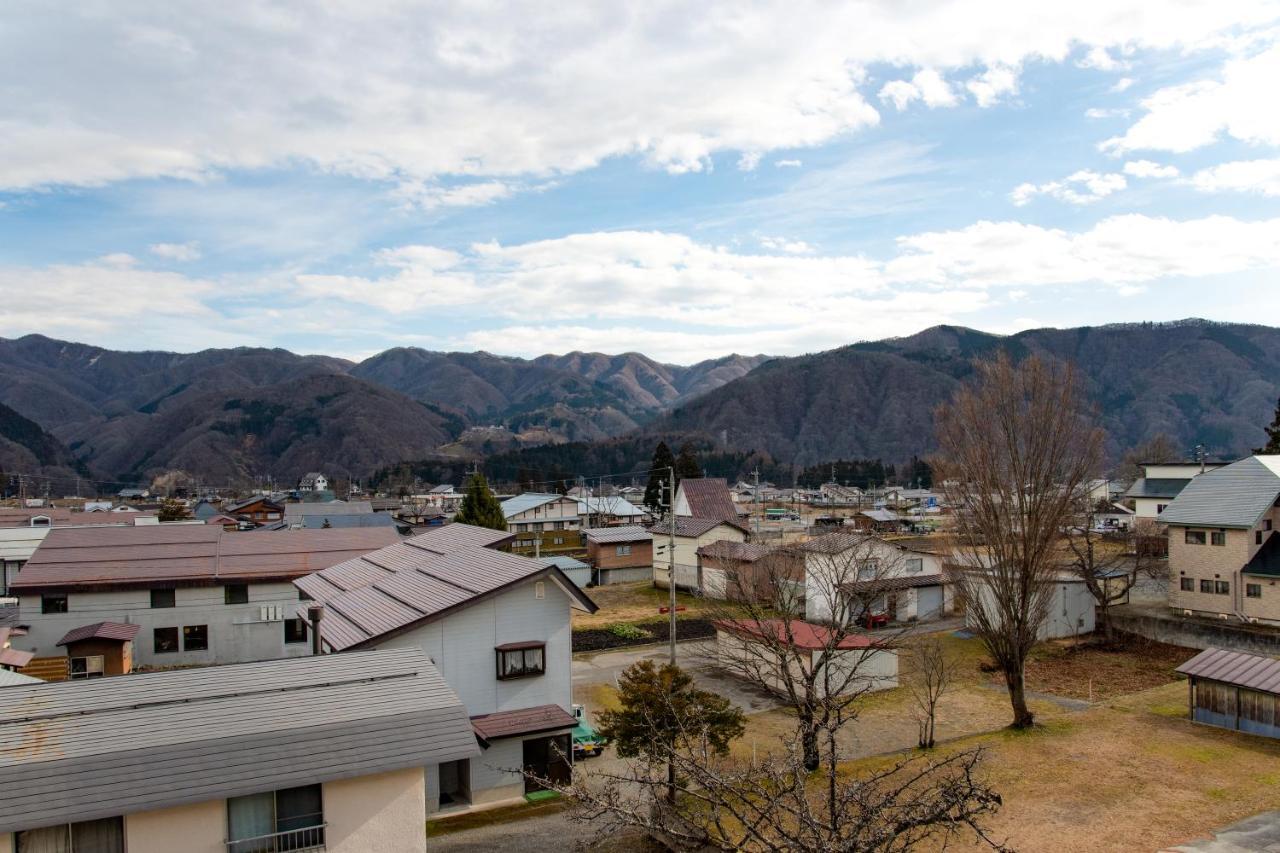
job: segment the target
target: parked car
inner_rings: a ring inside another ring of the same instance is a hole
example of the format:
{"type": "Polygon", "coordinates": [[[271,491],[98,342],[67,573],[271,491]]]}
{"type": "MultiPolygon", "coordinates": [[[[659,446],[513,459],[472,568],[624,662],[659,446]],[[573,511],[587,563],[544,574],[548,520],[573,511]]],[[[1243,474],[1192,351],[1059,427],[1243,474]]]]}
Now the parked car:
{"type": "Polygon", "coordinates": [[[573,715],[578,722],[572,733],[573,754],[575,760],[600,754],[607,745],[608,741],[597,732],[587,719],[584,707],[580,704],[573,704],[572,709],[573,715]]]}
{"type": "Polygon", "coordinates": [[[889,622],[889,614],[884,612],[878,613],[872,613],[868,612],[860,616],[858,620],[858,624],[863,627],[869,629],[873,629],[887,626],[889,622]]]}

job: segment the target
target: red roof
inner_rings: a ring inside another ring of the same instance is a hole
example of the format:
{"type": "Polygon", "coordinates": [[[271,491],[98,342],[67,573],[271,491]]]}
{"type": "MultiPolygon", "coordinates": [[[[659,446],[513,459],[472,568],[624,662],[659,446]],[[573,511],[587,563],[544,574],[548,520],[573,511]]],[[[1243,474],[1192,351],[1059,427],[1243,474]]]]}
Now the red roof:
{"type": "Polygon", "coordinates": [[[7,666],[20,669],[26,666],[34,658],[34,652],[22,651],[10,648],[0,648],[0,666],[7,666]]]}
{"type": "Polygon", "coordinates": [[[680,481],[679,492],[685,496],[689,509],[689,515],[694,518],[719,520],[738,525],[739,517],[731,496],[726,480],[722,478],[687,478],[680,481]]]}
{"type": "MultiPolygon", "coordinates": [[[[798,648],[808,650],[821,650],[827,647],[831,637],[831,630],[825,626],[817,625],[800,620],[722,620],[715,623],[717,628],[728,632],[769,639],[798,648]]],[[[866,634],[848,634],[839,640],[836,649],[862,649],[886,645],[866,634]]]]}
{"type": "Polygon", "coordinates": [[[139,632],[140,626],[136,624],[131,624],[111,622],[99,622],[70,630],[55,644],[60,646],[88,639],[98,639],[122,641],[132,641],[139,632]]]}
{"type": "Polygon", "coordinates": [[[577,719],[557,705],[551,704],[470,717],[475,734],[484,740],[489,741],[504,738],[572,728],[577,725],[577,719]]]}

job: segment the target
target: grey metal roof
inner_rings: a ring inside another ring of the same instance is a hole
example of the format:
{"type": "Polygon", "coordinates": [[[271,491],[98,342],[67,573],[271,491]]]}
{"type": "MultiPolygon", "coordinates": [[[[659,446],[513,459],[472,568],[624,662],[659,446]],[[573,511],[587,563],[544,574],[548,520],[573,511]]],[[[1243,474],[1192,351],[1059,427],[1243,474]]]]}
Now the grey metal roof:
{"type": "MultiPolygon", "coordinates": [[[[352,648],[412,628],[519,583],[546,578],[556,583],[585,610],[594,612],[597,606],[556,567],[545,562],[495,550],[480,543],[506,542],[511,534],[454,523],[296,580],[294,585],[325,607],[320,634],[325,645],[336,651],[352,648]]],[[[299,608],[299,616],[305,616],[306,604],[299,608]]]]}
{"type": "Polygon", "coordinates": [[[588,564],[569,556],[545,556],[538,558],[544,563],[554,566],[562,571],[566,571],[591,568],[588,564]]]}
{"type": "Polygon", "coordinates": [[[1124,494],[1125,497],[1134,498],[1172,498],[1177,497],[1192,479],[1168,478],[1138,478],[1124,494]]]}
{"type": "Polygon", "coordinates": [[[393,528],[397,526],[395,518],[387,513],[370,513],[364,514],[313,514],[298,516],[287,516],[284,525],[289,526],[298,526],[302,529],[325,529],[376,528],[382,527],[393,528]]]}
{"type": "Polygon", "coordinates": [[[594,528],[583,530],[583,536],[588,540],[600,544],[627,543],[646,541],[652,541],[652,534],[641,525],[625,525],[614,527],[594,528]]]}
{"type": "Polygon", "coordinates": [[[4,688],[0,702],[0,832],[98,818],[394,770],[474,756],[480,753],[463,705],[421,649],[405,649],[313,657],[4,688]]]}
{"type": "Polygon", "coordinates": [[[293,503],[286,504],[284,508],[286,517],[291,517],[321,515],[335,516],[348,515],[368,515],[374,513],[370,501],[352,501],[348,502],[334,501],[332,502],[315,502],[293,503]]]}
{"type": "Polygon", "coordinates": [[[1252,528],[1280,497],[1280,456],[1251,456],[1224,467],[1209,471],[1193,479],[1158,517],[1160,523],[1213,527],[1252,528]]]}
{"type": "Polygon", "coordinates": [[[1280,694],[1280,661],[1273,658],[1241,652],[1215,648],[1210,648],[1201,652],[1177,668],[1178,673],[1260,691],[1280,694]]]}
{"type": "Polygon", "coordinates": [[[530,492],[521,494],[503,501],[501,507],[505,518],[509,518],[520,513],[544,504],[558,501],[562,499],[576,503],[575,499],[557,494],[537,493],[530,492]]]}
{"type": "MultiPolygon", "coordinates": [[[[721,525],[726,525],[747,533],[740,523],[711,518],[696,518],[680,516],[676,518],[676,528],[675,535],[681,537],[696,538],[712,530],[721,525]]],[[[670,534],[670,519],[652,524],[647,528],[651,534],[658,537],[670,534]]]]}

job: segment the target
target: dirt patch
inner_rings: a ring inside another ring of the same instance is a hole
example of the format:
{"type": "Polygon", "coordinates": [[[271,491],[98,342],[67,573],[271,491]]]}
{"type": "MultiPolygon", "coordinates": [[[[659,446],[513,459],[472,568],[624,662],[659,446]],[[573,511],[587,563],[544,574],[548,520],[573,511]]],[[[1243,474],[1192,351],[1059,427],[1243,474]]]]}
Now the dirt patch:
{"type": "Polygon", "coordinates": [[[1196,654],[1196,650],[1135,638],[1127,638],[1114,648],[1070,641],[1057,641],[1045,644],[1034,653],[1026,668],[1027,685],[1031,690],[1093,702],[1109,700],[1124,695],[1142,691],[1178,680],[1175,668],[1196,654]]]}
{"type": "MultiPolygon", "coordinates": [[[[572,634],[572,645],[574,652],[585,652],[600,651],[668,641],[670,636],[669,620],[644,623],[615,623],[626,628],[607,628],[575,629],[572,634]]],[[[703,639],[714,637],[716,631],[710,619],[680,617],[677,621],[677,640],[703,639]]]]}
{"type": "MultiPolygon", "coordinates": [[[[643,622],[654,621],[669,604],[668,590],[655,588],[650,580],[631,583],[606,585],[588,588],[587,593],[599,608],[595,615],[575,611],[571,619],[574,630],[583,629],[604,628],[614,623],[643,622]]],[[[695,615],[709,606],[707,600],[683,593],[677,593],[677,606],[684,609],[677,611],[685,615],[695,615]]]]}

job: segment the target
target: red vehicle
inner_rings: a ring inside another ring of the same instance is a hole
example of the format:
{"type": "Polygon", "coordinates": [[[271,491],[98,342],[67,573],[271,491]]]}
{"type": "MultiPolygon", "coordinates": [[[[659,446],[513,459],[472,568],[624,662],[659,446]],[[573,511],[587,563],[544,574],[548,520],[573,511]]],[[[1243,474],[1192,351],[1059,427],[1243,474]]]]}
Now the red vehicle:
{"type": "Polygon", "coordinates": [[[886,627],[889,622],[889,617],[887,613],[864,613],[858,620],[858,624],[867,629],[872,629],[886,627]]]}

